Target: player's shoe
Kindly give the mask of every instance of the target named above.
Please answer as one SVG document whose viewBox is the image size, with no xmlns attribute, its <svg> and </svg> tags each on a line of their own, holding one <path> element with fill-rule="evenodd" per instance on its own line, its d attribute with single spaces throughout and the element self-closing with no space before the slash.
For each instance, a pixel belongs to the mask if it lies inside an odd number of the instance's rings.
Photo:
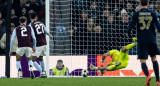
<svg viewBox="0 0 160 86">
<path fill-rule="evenodd" d="M 160 85 L 160 82 L 158 81 L 157 80 L 156 85 Z"/>
<path fill-rule="evenodd" d="M 95 70 L 95 66 L 91 64 L 90 65 L 90 70 Z"/>
<path fill-rule="evenodd" d="M 151 76 L 150 75 L 147 77 L 146 84 L 147 85 L 149 86 L 151 82 L 150 83 L 151 79 Z"/>
<path fill-rule="evenodd" d="M 132 38 L 135 44 L 136 46 L 137 44 L 137 39 L 138 38 L 134 37 Z"/>
<path fill-rule="evenodd" d="M 43 78 L 47 78 L 47 76 L 45 72 L 42 72 L 40 77 Z"/>
<path fill-rule="evenodd" d="M 34 71 L 33 73 L 33 69 L 34 68 L 30 67 L 30 77 L 31 79 L 35 78 Z"/>
<path fill-rule="evenodd" d="M 18 79 L 22 79 L 23 77 L 22 76 L 22 72 L 20 71 L 18 71 Z"/>
</svg>

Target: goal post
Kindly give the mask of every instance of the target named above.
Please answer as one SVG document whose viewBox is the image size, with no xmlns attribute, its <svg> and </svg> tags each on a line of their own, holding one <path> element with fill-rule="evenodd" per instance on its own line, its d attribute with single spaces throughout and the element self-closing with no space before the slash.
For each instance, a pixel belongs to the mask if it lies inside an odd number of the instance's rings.
<svg viewBox="0 0 160 86">
<path fill-rule="evenodd" d="M 46 2 L 45 9 L 46 7 L 45 14 L 45 20 L 46 18 L 45 22 L 46 20 L 46 25 L 45 23 L 47 31 L 50 32 L 50 0 L 46 0 Z M 50 51 L 49 50 L 50 40 L 49 36 L 46 36 L 47 43 L 46 50 L 46 73 L 48 77 L 49 75 L 49 59 Z"/>
</svg>

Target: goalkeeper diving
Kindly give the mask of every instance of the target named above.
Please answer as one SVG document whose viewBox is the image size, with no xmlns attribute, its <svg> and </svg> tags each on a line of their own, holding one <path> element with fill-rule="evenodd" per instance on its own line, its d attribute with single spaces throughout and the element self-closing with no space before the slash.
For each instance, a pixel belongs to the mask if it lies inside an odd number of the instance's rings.
<svg viewBox="0 0 160 86">
<path fill-rule="evenodd" d="M 106 56 L 111 56 L 112 60 L 107 66 L 103 67 L 95 67 L 95 66 L 91 64 L 90 67 L 91 70 L 100 70 L 113 71 L 118 70 L 124 68 L 126 68 L 128 64 L 129 58 L 128 54 L 128 50 L 129 50 L 136 46 L 137 44 L 137 38 L 134 37 L 133 40 L 134 42 L 128 45 L 122 47 L 120 51 L 116 50 L 115 49 L 111 50 L 103 55 L 103 57 L 101 61 L 102 62 L 107 62 L 105 60 Z"/>
</svg>

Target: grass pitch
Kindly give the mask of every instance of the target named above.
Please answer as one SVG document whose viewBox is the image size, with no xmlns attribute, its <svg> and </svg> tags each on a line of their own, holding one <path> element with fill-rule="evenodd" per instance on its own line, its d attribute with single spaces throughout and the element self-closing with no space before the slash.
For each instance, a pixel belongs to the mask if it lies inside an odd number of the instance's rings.
<svg viewBox="0 0 160 86">
<path fill-rule="evenodd" d="M 82 78 L 78 77 L 80 78 L 37 78 L 33 79 L 27 78 L 20 79 L 12 78 L 6 78 L 6 79 L 4 78 L 0 79 L 0 86 L 145 86 L 145 84 L 146 78 L 142 77 L 137 77 L 139 78 L 135 77 L 92 77 Z M 151 82 L 151 86 L 156 86 L 155 83 L 155 78 L 152 78 Z"/>
</svg>

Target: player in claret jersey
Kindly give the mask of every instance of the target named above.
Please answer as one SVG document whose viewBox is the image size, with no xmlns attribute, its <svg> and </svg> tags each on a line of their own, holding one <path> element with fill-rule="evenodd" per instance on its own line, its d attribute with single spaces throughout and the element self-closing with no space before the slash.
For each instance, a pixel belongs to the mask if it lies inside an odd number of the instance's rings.
<svg viewBox="0 0 160 86">
<path fill-rule="evenodd" d="M 140 0 L 141 10 L 135 13 L 134 14 L 132 18 L 132 22 L 130 24 L 128 29 L 127 34 L 130 34 L 133 27 L 137 26 L 137 37 L 138 41 L 137 39 L 138 47 L 139 47 L 138 50 L 138 59 L 140 59 L 142 69 L 146 76 L 147 76 L 146 85 L 150 85 L 151 76 L 150 76 L 148 72 L 148 68 L 146 64 L 146 60 L 148 59 L 148 55 L 150 55 L 153 65 L 154 73 L 155 71 L 156 81 L 156 85 L 160 85 L 159 78 L 159 67 L 156 57 L 156 55 L 159 51 L 157 47 L 156 39 L 156 35 L 155 31 L 156 27 L 157 29 L 160 33 L 160 25 L 157 18 L 157 15 L 153 12 L 149 10 L 148 9 L 149 1 L 147 0 Z"/>
<path fill-rule="evenodd" d="M 44 24 L 42 22 L 38 21 L 38 18 L 36 13 L 34 11 L 30 16 L 31 22 L 29 26 L 33 28 L 37 41 L 37 45 L 36 50 L 37 50 L 36 52 L 32 54 L 32 57 L 33 63 L 36 68 L 37 69 L 38 69 L 41 74 L 41 77 L 46 77 L 45 71 L 45 67 L 43 59 L 43 56 L 47 55 L 46 54 L 46 45 L 47 43 L 46 38 L 46 34 L 52 38 L 53 40 L 53 36 L 47 32 L 47 31 Z M 40 65 L 35 61 L 36 59 L 37 58 L 38 58 L 40 63 Z M 41 64 L 41 68 L 40 66 Z"/>
<path fill-rule="evenodd" d="M 16 65 L 18 72 L 18 78 L 20 78 L 21 80 L 22 76 L 22 72 L 21 72 L 22 70 L 20 62 L 23 55 L 25 55 L 29 60 L 28 59 L 28 64 L 30 71 L 30 76 L 33 80 L 34 76 L 33 69 L 32 70 L 33 64 L 33 63 L 30 56 L 31 56 L 32 52 L 33 49 L 33 54 L 36 50 L 36 37 L 35 37 L 33 29 L 29 26 L 26 25 L 27 21 L 27 18 L 23 16 L 22 18 L 21 16 L 19 20 L 20 24 L 20 25 L 14 29 L 12 36 L 10 47 L 10 51 L 9 55 L 11 56 L 12 55 L 12 51 L 14 40 L 16 37 L 17 35 L 18 43 L 18 47 L 16 51 Z M 32 38 L 33 40 L 33 46 L 32 43 Z"/>
</svg>

